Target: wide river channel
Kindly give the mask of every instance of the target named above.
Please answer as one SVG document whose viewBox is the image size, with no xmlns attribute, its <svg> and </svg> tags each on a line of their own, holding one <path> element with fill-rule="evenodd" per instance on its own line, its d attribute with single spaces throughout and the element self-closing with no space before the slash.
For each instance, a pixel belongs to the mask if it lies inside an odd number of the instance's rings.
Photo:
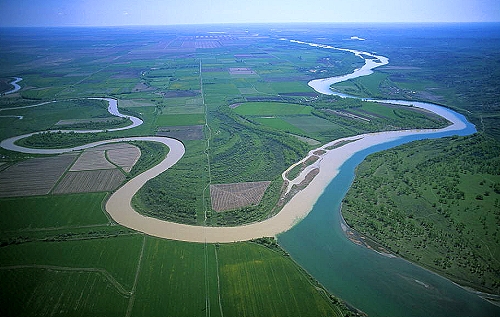
<svg viewBox="0 0 500 317">
<path fill-rule="evenodd" d="M 476 132 L 475 127 L 463 116 L 455 114 L 466 123 L 466 127 L 459 131 L 446 131 L 433 134 L 408 136 L 386 143 L 380 144 L 356 153 L 341 166 L 339 174 L 331 181 L 306 218 L 287 232 L 278 235 L 278 242 L 291 256 L 297 262 L 333 294 L 371 316 L 389 317 L 416 316 L 500 316 L 500 307 L 494 305 L 438 275 L 400 258 L 386 256 L 351 242 L 342 229 L 341 203 L 354 178 L 356 166 L 360 164 L 367 155 L 420 139 L 437 138 L 454 135 L 468 135 Z M 328 91 L 331 84 L 342 80 L 330 79 L 311 81 L 310 86 L 322 93 Z M 364 67 L 359 70 L 358 76 L 369 76 L 372 67 Z M 295 43 L 312 45 L 332 49 L 336 48 L 320 45 L 295 41 Z M 387 59 L 380 58 L 380 65 L 371 65 L 377 67 L 387 63 Z"/>
</svg>

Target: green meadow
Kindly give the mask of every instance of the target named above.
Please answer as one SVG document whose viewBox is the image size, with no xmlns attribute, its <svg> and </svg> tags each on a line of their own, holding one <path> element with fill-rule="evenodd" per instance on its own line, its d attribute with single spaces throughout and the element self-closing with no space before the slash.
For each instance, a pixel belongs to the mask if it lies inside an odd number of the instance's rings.
<svg viewBox="0 0 500 317">
<path fill-rule="evenodd" d="M 250 102 L 242 104 L 235 108 L 235 112 L 240 115 L 257 115 L 261 116 L 278 115 L 282 116 L 289 115 L 309 115 L 311 112 L 311 107 L 295 104 L 291 104 L 276 102 Z"/>
<path fill-rule="evenodd" d="M 108 218 L 102 213 L 102 202 L 107 193 L 87 193 L 85 194 L 59 195 L 51 196 L 39 196 L 16 198 L 10 198 L 0 199 L 0 214 L 2 218 L 8 220 L 0 222 L 0 232 L 24 230 L 34 230 L 44 228 L 74 226 L 85 226 L 103 224 L 108 223 Z"/>
<path fill-rule="evenodd" d="M 26 315 L 85 316 L 98 310 L 109 316 L 122 316 L 126 311 L 129 316 L 188 316 L 208 314 L 216 316 L 230 315 L 267 316 L 342 316 L 349 311 L 327 293 L 283 252 L 253 243 L 223 244 L 207 244 L 189 243 L 160 239 L 133 232 L 121 232 L 102 237 L 93 235 L 95 230 L 103 230 L 102 227 L 88 225 L 85 232 L 77 236 L 70 234 L 76 232 L 77 225 L 65 227 L 65 232 L 50 240 L 37 239 L 2 246 L 0 254 L 0 275 L 5 284 L 1 291 L 3 304 L 0 310 L 4 316 L 14 312 Z M 24 236 L 50 233 L 53 229 L 39 226 L 36 233 L 22 230 Z"/>
</svg>

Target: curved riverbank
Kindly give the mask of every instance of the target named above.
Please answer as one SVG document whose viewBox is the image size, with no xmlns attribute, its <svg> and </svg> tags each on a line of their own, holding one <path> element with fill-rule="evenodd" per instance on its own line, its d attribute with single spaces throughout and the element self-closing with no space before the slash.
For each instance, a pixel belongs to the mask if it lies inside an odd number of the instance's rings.
<svg viewBox="0 0 500 317">
<path fill-rule="evenodd" d="M 132 198 L 145 183 L 173 165 L 183 156 L 185 149 L 181 142 L 166 137 L 143 137 L 114 139 L 96 142 L 76 147 L 63 149 L 34 149 L 20 146 L 14 143 L 19 140 L 41 132 L 37 132 L 9 138 L 0 142 L 0 146 L 9 150 L 34 154 L 57 154 L 84 149 L 108 143 L 136 140 L 158 142 L 162 143 L 171 149 L 165 159 L 156 166 L 132 179 L 111 195 L 106 204 L 106 211 L 119 224 L 157 237 L 192 242 L 202 242 L 219 243 L 243 241 L 269 236 L 275 236 L 290 229 L 307 216 L 319 198 L 330 183 L 337 175 L 342 165 L 352 156 L 358 152 L 371 147 L 411 135 L 426 135 L 439 132 L 456 131 L 463 129 L 466 125 L 453 111 L 436 105 L 412 102 L 413 106 L 426 109 L 446 118 L 452 124 L 442 129 L 406 130 L 364 134 L 332 141 L 312 151 L 303 160 L 307 160 L 310 155 L 319 150 L 324 152 L 314 166 L 319 172 L 304 189 L 298 192 L 282 209 L 278 214 L 261 222 L 233 227 L 209 227 L 188 225 L 165 221 L 145 216 L 134 210 L 131 204 Z M 334 79 L 313 81 L 309 84 L 320 92 L 326 89 L 333 94 L 328 88 L 332 81 L 340 81 L 356 77 L 368 75 L 374 67 L 378 67 L 381 63 L 374 63 L 372 59 L 366 59 L 367 63 L 363 67 L 349 75 L 343 76 L 341 80 Z M 133 124 L 120 128 L 110 129 L 107 131 L 116 131 L 130 129 L 143 123 L 141 119 L 121 114 L 118 109 L 117 100 L 110 98 L 90 98 L 107 101 L 109 105 L 108 110 L 110 114 L 130 119 Z M 76 133 L 100 132 L 104 130 L 55 130 L 51 132 Z M 327 149 L 333 145 L 344 141 L 350 142 L 334 149 Z M 394 103 L 409 105 L 407 101 L 390 101 Z M 304 178 L 308 169 L 299 174 L 298 179 Z M 381 56 L 376 56 L 383 63 L 389 61 Z M 370 53 L 355 51 L 358 56 Z M 47 103 L 42 103 L 31 107 L 39 106 Z"/>
<path fill-rule="evenodd" d="M 91 143 L 76 147 L 71 148 L 53 149 L 43 149 L 29 148 L 14 144 L 19 140 L 38 134 L 50 132 L 73 133 L 95 133 L 107 131 L 109 132 L 127 130 L 141 125 L 143 122 L 140 118 L 120 113 L 118 109 L 118 100 L 111 98 L 87 98 L 94 100 L 103 100 L 108 102 L 108 112 L 113 115 L 119 117 L 129 119 L 131 120 L 131 124 L 127 126 L 123 127 L 104 130 L 58 130 L 40 131 L 12 137 L 1 141 L 0 146 L 5 149 L 18 152 L 30 154 L 58 154 L 85 149 L 104 144 L 117 141 L 112 140 L 108 140 Z M 12 110 L 42 106 L 57 101 L 50 101 L 33 105 L 21 107 L 15 107 L 0 109 L 0 111 L 5 110 Z"/>
<path fill-rule="evenodd" d="M 307 84 L 317 92 L 326 95 L 335 95 L 343 97 L 353 97 L 347 95 L 335 92 L 330 89 L 330 85 L 359 77 L 366 76 L 372 74 L 374 68 L 386 65 L 390 62 L 387 57 L 366 52 L 351 49 L 339 48 L 333 46 L 295 40 L 289 40 L 292 43 L 302 44 L 320 48 L 349 52 L 364 60 L 364 64 L 361 68 L 355 69 L 352 73 L 344 75 L 332 77 L 316 79 L 309 81 Z M 365 58 L 364 56 L 368 57 L 370 58 Z"/>
<path fill-rule="evenodd" d="M 431 104 L 410 101 L 392 100 L 368 100 L 373 102 L 388 103 L 421 107 L 439 114 L 454 123 L 444 129 L 438 129 L 425 134 L 409 134 L 356 152 L 344 162 L 338 173 L 328 185 L 316 202 L 312 211 L 302 222 L 290 230 L 279 235 L 278 242 L 292 257 L 296 262 L 313 276 L 332 293 L 371 316 L 436 316 L 498 316 L 499 308 L 441 276 L 398 257 L 389 257 L 353 243 L 342 230 L 341 203 L 354 178 L 355 169 L 367 155 L 423 138 L 438 138 L 455 135 L 468 135 L 476 132 L 475 127 L 467 121 L 465 117 L 446 108 Z M 319 91 L 342 97 L 349 97 L 330 90 L 330 85 L 335 81 L 317 80 L 310 83 Z M 457 124 L 452 117 L 456 117 L 461 123 Z"/>
<path fill-rule="evenodd" d="M 15 77 L 15 78 L 12 82 L 8 83 L 14 86 L 14 88 L 8 91 L 3 93 L 3 95 L 11 94 L 16 92 L 20 90 L 22 86 L 18 85 L 18 82 L 22 81 L 22 78 L 18 77 Z"/>
</svg>

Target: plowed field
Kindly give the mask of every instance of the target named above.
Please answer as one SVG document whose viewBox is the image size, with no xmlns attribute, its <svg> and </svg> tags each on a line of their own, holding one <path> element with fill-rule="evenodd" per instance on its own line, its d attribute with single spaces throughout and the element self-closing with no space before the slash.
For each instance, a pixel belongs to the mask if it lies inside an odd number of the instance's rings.
<svg viewBox="0 0 500 317">
<path fill-rule="evenodd" d="M 0 172 L 0 197 L 28 196 L 35 195 L 43 195 L 48 194 L 57 181 L 75 160 L 76 155 L 72 154 L 60 155 L 55 157 L 37 158 L 30 159 L 14 165 Z"/>
<path fill-rule="evenodd" d="M 101 170 L 87 171 L 71 172 L 67 173 L 60 183 L 57 186 L 54 190 L 53 193 L 57 194 L 90 192 L 111 191 L 117 188 L 125 179 L 125 177 L 121 171 L 117 169 L 111 169 L 109 170 Z"/>
<path fill-rule="evenodd" d="M 232 210 L 252 205 L 256 205 L 260 203 L 265 191 L 271 182 L 268 181 L 261 182 L 251 182 L 243 183 L 223 184 L 211 185 L 210 189 L 212 205 L 212 210 L 219 211 Z"/>
<path fill-rule="evenodd" d="M 110 169 L 115 168 L 115 164 L 119 166 L 128 173 L 139 159 L 141 153 L 138 147 L 125 143 L 116 143 L 114 144 L 108 144 L 85 150 L 71 168 L 70 171 L 98 170 L 99 169 Z"/>
</svg>

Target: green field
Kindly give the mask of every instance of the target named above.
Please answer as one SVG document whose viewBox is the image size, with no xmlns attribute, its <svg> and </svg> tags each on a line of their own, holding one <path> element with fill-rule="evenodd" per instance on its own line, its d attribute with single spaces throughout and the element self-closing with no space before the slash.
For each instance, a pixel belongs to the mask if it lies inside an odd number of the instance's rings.
<svg viewBox="0 0 500 317">
<path fill-rule="evenodd" d="M 0 222 L 0 232 L 24 230 L 34 230 L 42 228 L 74 226 L 85 226 L 103 224 L 109 223 L 107 217 L 103 214 L 102 207 L 102 202 L 107 193 L 89 193 L 87 194 L 80 194 L 49 196 L 26 197 L 20 198 L 8 198 L 0 199 L 0 217 L 6 221 Z"/>
<path fill-rule="evenodd" d="M 380 93 L 381 87 L 383 87 L 387 79 L 388 75 L 380 72 L 376 72 L 370 76 L 366 76 L 350 80 L 332 85 L 332 89 L 339 92 L 356 96 L 369 97 L 379 97 Z"/>
<path fill-rule="evenodd" d="M 37 107 L 31 108 L 9 110 L 1 111 L 0 115 L 10 115 L 23 116 L 23 119 L 3 118 L 1 120 L 9 120 L 11 124 L 0 126 L 0 138 L 2 139 L 31 132 L 39 131 L 49 129 L 63 129 L 66 127 L 55 125 L 59 120 L 68 119 L 77 119 L 106 118 L 111 117 L 107 111 L 107 102 L 99 100 L 77 99 L 79 100 L 61 101 L 48 103 Z M 33 104 L 41 103 L 32 101 Z"/>
<path fill-rule="evenodd" d="M 234 315 L 259 316 L 342 316 L 349 311 L 334 298 L 329 296 L 288 257 L 284 253 L 252 243 L 244 243 L 223 245 L 187 243 L 147 237 L 141 234 L 127 234 L 99 239 L 81 239 L 52 242 L 30 242 L 2 247 L 0 255 L 0 275 L 5 284 L 1 291 L 3 305 L 0 309 L 3 315 L 15 312 L 25 315 L 82 316 L 96 312 L 105 312 L 107 316 L 121 316 L 127 311 L 129 316 L 188 316 L 208 314 L 212 316 Z"/>
<path fill-rule="evenodd" d="M 65 241 L 28 242 L 16 245 L 11 245 L 3 247 L 0 256 L 2 267 L 31 266 L 43 265 L 70 268 L 79 268 L 83 271 L 94 268 L 98 271 L 108 272 L 119 285 L 123 288 L 130 291 L 134 283 L 134 276 L 137 266 L 137 260 L 140 252 L 142 241 L 142 236 L 135 234 L 124 234 L 119 236 L 100 239 L 69 239 Z M 135 260 L 131 261 L 131 255 L 134 255 Z"/>
<path fill-rule="evenodd" d="M 285 121 L 295 126 L 304 131 L 309 135 L 314 135 L 317 133 L 330 130 L 335 130 L 336 126 L 329 121 L 319 117 L 313 116 L 303 117 L 285 117 Z"/>
<path fill-rule="evenodd" d="M 0 314 L 4 316 L 86 316 L 93 315 L 97 312 L 107 316 L 124 316 L 127 310 L 128 298 L 115 289 L 101 273 L 83 270 L 71 270 L 64 268 L 36 268 L 28 266 L 12 269 L 0 268 L 0 278 L 4 284 L 0 292 L 2 299 L 2 305 L 0 309 Z"/>
<path fill-rule="evenodd" d="M 156 123 L 159 126 L 180 126 L 199 125 L 203 125 L 205 122 L 205 118 L 204 114 L 178 114 L 174 115 L 164 114 L 158 116 Z"/>
<path fill-rule="evenodd" d="M 257 117 L 255 118 L 251 118 L 255 121 L 263 125 L 279 130 L 300 135 L 305 134 L 305 131 L 290 123 L 286 121 L 285 120 L 284 118 L 280 117 L 279 118 L 275 117 Z"/>
<path fill-rule="evenodd" d="M 224 314 L 234 316 L 270 316 L 274 315 L 287 316 L 340 316 L 344 313 L 326 300 L 324 292 L 316 289 L 317 285 L 309 278 L 289 259 L 284 260 L 283 254 L 252 244 L 232 244 L 228 245 L 221 245 L 218 251 L 221 293 L 221 300 L 224 307 Z"/>
<path fill-rule="evenodd" d="M 289 115 L 310 115 L 312 107 L 309 107 L 297 104 L 291 104 L 275 102 L 250 102 L 242 104 L 235 108 L 235 112 L 241 115 L 257 115 L 261 116 L 282 115 L 280 116 Z"/>
<path fill-rule="evenodd" d="M 137 295 L 131 316 L 191 316 L 204 315 L 207 309 L 211 315 L 221 316 L 219 311 L 217 276 L 217 270 L 213 245 L 193 244 L 152 238 L 148 238 L 144 251 L 143 263 L 137 286 Z"/>
</svg>

